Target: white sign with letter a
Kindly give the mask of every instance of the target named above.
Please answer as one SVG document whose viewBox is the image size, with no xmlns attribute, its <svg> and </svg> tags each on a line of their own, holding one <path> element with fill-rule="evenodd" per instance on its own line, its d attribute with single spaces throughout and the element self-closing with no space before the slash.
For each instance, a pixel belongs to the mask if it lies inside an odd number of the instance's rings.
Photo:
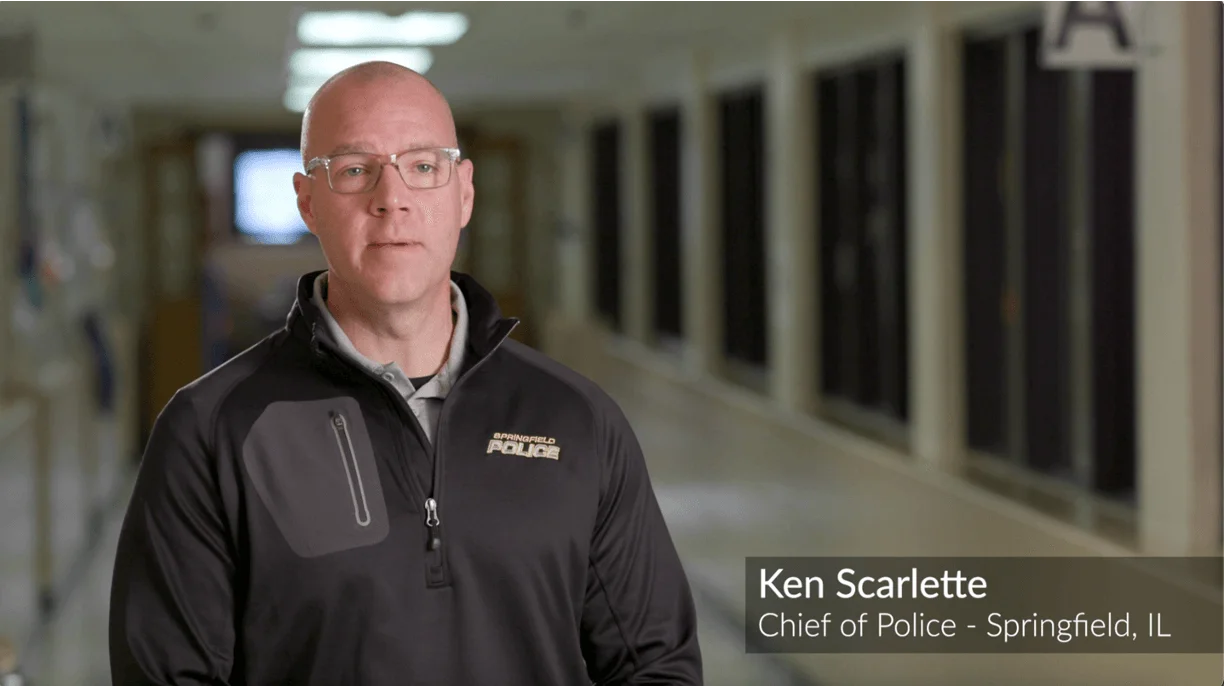
<svg viewBox="0 0 1224 686">
<path fill-rule="evenodd" d="M 1140 54 L 1140 13 L 1143 2 L 1098 1 L 1094 2 L 1046 2 L 1042 41 L 1042 64 L 1044 68 L 1128 69 L 1134 67 Z"/>
</svg>

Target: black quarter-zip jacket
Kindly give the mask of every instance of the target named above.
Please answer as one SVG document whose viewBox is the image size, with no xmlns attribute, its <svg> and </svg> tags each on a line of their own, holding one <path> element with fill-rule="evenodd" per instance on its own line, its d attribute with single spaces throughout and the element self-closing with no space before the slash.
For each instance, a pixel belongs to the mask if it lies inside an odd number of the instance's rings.
<svg viewBox="0 0 1224 686">
<path fill-rule="evenodd" d="M 502 317 L 492 296 L 467 275 L 452 273 L 470 309 L 466 366 L 443 404 L 433 445 L 426 439 L 412 411 L 391 385 L 338 355 L 310 299 L 315 273 L 303 276 L 285 327 L 174 395 L 154 425 L 121 529 L 111 597 L 110 645 L 112 680 L 116 686 L 159 684 L 338 686 L 574 686 L 584 684 L 702 684 L 702 670 L 691 591 L 659 508 L 637 440 L 620 408 L 593 382 L 508 337 L 516 321 Z"/>
</svg>

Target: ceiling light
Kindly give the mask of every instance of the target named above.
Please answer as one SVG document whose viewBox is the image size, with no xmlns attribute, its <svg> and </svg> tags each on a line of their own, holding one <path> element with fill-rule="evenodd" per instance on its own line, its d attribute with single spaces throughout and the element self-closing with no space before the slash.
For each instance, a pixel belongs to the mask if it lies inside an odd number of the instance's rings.
<svg viewBox="0 0 1224 686">
<path fill-rule="evenodd" d="M 433 59 L 431 51 L 426 48 L 341 49 L 315 48 L 304 48 L 296 51 L 289 60 L 289 69 L 295 77 L 320 77 L 324 79 L 352 66 L 369 61 L 385 61 L 401 65 L 423 74 L 432 66 Z"/>
<path fill-rule="evenodd" d="M 298 113 L 304 112 L 311 98 L 318 89 L 318 86 L 306 86 L 290 85 L 284 93 L 283 102 L 284 107 L 290 111 Z"/>
<path fill-rule="evenodd" d="M 298 20 L 298 39 L 304 44 L 342 46 L 373 45 L 445 45 L 455 42 L 465 34 L 469 25 L 467 17 L 461 13 L 414 11 L 395 17 L 376 12 L 307 12 Z"/>
</svg>

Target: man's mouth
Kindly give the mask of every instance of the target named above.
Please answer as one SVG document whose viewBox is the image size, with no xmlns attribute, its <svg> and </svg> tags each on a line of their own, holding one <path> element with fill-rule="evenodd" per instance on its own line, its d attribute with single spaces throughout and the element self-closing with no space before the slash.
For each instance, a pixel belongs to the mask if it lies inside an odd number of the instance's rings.
<svg viewBox="0 0 1224 686">
<path fill-rule="evenodd" d="M 406 248 L 423 247 L 422 243 L 415 241 L 384 241 L 380 242 L 374 242 L 369 245 L 370 248 L 378 249 L 399 248 Z"/>
</svg>

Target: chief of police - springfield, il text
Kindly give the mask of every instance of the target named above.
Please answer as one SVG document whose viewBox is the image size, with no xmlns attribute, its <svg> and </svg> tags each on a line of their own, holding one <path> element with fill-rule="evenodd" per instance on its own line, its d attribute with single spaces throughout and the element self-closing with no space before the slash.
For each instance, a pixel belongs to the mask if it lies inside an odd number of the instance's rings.
<svg viewBox="0 0 1224 686">
<path fill-rule="evenodd" d="M 508 336 L 518 321 L 504 317 L 491 294 L 468 275 L 452 271 L 458 242 L 474 208 L 473 162 L 460 154 L 451 106 L 431 82 L 404 67 L 374 61 L 340 72 L 319 89 L 302 118 L 303 172 L 293 177 L 300 213 L 322 248 L 329 269 L 302 276 L 284 327 L 177 392 L 154 424 L 122 526 L 112 584 L 109 634 L 112 678 L 115 685 L 459 686 L 694 685 L 703 683 L 692 593 L 658 504 L 637 439 L 619 407 L 594 383 Z"/>
</svg>

